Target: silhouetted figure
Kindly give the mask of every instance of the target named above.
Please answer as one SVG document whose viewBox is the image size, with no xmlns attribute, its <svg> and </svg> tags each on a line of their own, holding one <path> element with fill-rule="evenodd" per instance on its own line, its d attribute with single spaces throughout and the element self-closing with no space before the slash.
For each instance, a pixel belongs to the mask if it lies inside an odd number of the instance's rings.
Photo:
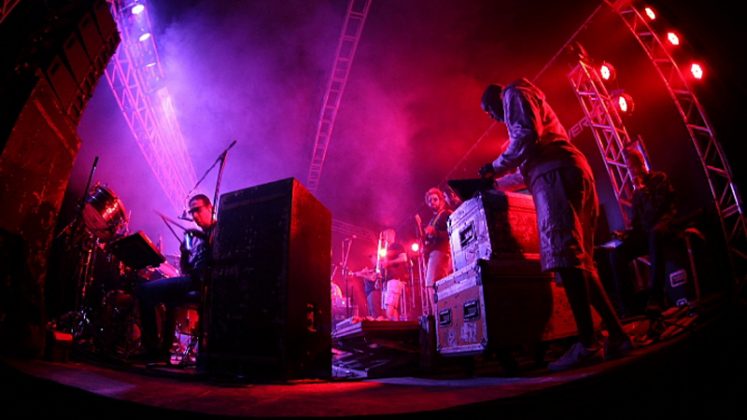
<svg viewBox="0 0 747 420">
<path fill-rule="evenodd" d="M 664 293 L 666 251 L 676 239 L 676 231 L 672 225 L 676 214 L 674 190 L 666 173 L 658 171 L 649 171 L 641 152 L 633 148 L 626 148 L 623 153 L 635 187 L 632 200 L 632 213 L 631 228 L 622 232 L 615 232 L 615 236 L 621 240 L 621 244 L 610 251 L 613 283 L 618 302 L 622 311 L 629 314 L 630 309 L 625 301 L 625 289 L 629 282 L 628 271 L 628 263 L 637 256 L 648 255 L 651 266 L 647 290 L 646 312 L 660 314 L 665 305 Z"/>
<path fill-rule="evenodd" d="M 493 119 L 506 124 L 509 136 L 509 145 L 498 158 L 479 169 L 482 177 L 499 178 L 511 174 L 517 167 L 534 199 L 540 240 L 541 267 L 545 271 L 553 271 L 557 282 L 563 285 L 577 325 L 579 341 L 557 360 L 549 364 L 550 370 L 563 370 L 593 363 L 602 359 L 601 347 L 596 340 L 590 304 L 594 305 L 609 331 L 609 337 L 604 344 L 606 359 L 617 356 L 631 349 L 631 344 L 600 282 L 593 258 L 593 234 L 599 211 L 598 201 L 592 172 L 584 155 L 570 143 L 567 133 L 541 91 L 526 79 L 521 79 L 503 87 L 492 84 L 487 87 L 482 98 L 482 109 Z"/>
</svg>

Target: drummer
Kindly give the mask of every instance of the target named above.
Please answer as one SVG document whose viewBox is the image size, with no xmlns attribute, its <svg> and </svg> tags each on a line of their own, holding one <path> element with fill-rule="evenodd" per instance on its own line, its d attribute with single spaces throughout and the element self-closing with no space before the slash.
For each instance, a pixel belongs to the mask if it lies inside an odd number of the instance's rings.
<svg viewBox="0 0 747 420">
<path fill-rule="evenodd" d="M 139 358 L 144 361 L 153 362 L 167 361 L 173 338 L 175 325 L 174 314 L 174 307 L 186 302 L 190 293 L 199 293 L 201 289 L 201 282 L 209 264 L 210 251 L 214 233 L 215 221 L 213 215 L 213 207 L 208 197 L 203 194 L 199 194 L 192 197 L 189 201 L 189 212 L 200 230 L 189 230 L 185 232 L 185 239 L 180 246 L 181 256 L 180 264 L 183 275 L 181 277 L 165 278 L 141 283 L 136 292 L 140 304 L 141 324 L 141 340 L 145 351 Z M 162 303 L 166 305 L 167 311 L 161 330 L 161 339 L 159 343 L 156 309 Z"/>
</svg>

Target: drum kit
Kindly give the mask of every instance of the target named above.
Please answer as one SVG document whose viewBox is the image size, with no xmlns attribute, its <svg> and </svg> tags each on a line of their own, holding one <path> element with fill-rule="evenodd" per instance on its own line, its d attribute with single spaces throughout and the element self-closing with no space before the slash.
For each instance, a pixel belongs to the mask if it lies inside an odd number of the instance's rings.
<svg viewBox="0 0 747 420">
<path fill-rule="evenodd" d="M 57 328 L 68 331 L 73 335 L 74 343 L 83 349 L 107 356 L 125 358 L 140 351 L 140 332 L 137 320 L 136 301 L 132 292 L 138 277 L 134 272 L 146 272 L 153 276 L 160 271 L 154 267 L 164 262 L 164 258 L 147 237 L 141 232 L 128 236 L 128 215 L 122 201 L 109 187 L 97 183 L 84 198 L 78 215 L 63 232 L 68 231 L 68 248 L 80 253 L 75 275 L 76 293 L 74 310 L 63 315 L 55 323 Z M 94 274 L 98 258 L 103 256 L 109 262 L 113 261 L 119 265 L 114 279 L 100 279 Z M 170 276 L 175 274 L 166 269 Z"/>
</svg>

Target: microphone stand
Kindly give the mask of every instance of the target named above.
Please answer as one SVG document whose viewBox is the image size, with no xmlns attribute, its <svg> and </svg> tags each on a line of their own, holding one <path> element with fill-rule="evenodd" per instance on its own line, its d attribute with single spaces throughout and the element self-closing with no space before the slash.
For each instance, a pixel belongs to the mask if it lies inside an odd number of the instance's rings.
<svg viewBox="0 0 747 420">
<path fill-rule="evenodd" d="M 230 149 L 235 145 L 237 141 L 235 140 L 224 150 L 219 158 L 221 164 L 220 165 L 216 182 L 215 190 L 213 200 L 213 210 L 211 216 L 211 220 L 215 220 L 218 204 L 218 197 L 223 174 L 226 162 L 227 154 Z"/>
<path fill-rule="evenodd" d="M 342 241 L 342 261 L 341 265 L 342 269 L 342 274 L 344 279 L 345 291 L 346 317 L 349 318 L 352 316 L 351 310 L 351 306 L 350 293 L 348 279 L 349 279 L 348 264 L 349 254 L 352 247 L 352 243 L 353 237 L 347 238 Z"/>
<path fill-rule="evenodd" d="M 183 231 L 187 231 L 188 229 L 184 227 L 177 222 L 169 218 L 163 214 L 157 211 L 155 212 L 158 214 L 179 243 L 181 243 L 182 240 L 172 227 L 172 223 L 175 226 L 179 228 Z"/>
<path fill-rule="evenodd" d="M 185 201 L 189 199 L 190 196 L 197 188 L 217 164 L 221 163 L 216 183 L 215 191 L 213 199 L 213 212 L 211 216 L 212 217 L 216 216 L 215 215 L 217 205 L 216 201 L 219 193 L 221 180 L 226 161 L 227 153 L 237 142 L 235 139 L 219 156 L 216 160 L 205 172 L 202 176 L 196 183 L 191 190 L 187 193 L 185 197 Z"/>
</svg>

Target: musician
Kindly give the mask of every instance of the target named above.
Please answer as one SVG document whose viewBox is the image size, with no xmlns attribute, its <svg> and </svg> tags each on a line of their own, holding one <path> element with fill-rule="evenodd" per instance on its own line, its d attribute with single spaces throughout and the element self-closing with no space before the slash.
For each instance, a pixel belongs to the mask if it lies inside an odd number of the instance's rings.
<svg viewBox="0 0 747 420">
<path fill-rule="evenodd" d="M 433 216 L 423 231 L 424 255 L 427 261 L 427 265 L 425 279 L 425 283 L 427 290 L 427 294 L 430 300 L 428 313 L 432 314 L 435 310 L 434 291 L 434 282 L 446 276 L 451 273 L 451 256 L 449 242 L 449 237 L 447 226 L 448 217 L 452 214 L 452 210 L 448 208 L 445 195 L 440 189 L 434 187 L 429 189 L 425 195 L 425 201 L 428 206 L 433 212 Z"/>
<path fill-rule="evenodd" d="M 408 260 L 406 252 L 403 246 L 396 242 L 396 233 L 394 229 L 386 229 L 381 234 L 381 242 L 384 246 L 386 254 L 383 258 L 379 258 L 379 266 L 383 280 L 383 303 L 382 308 L 384 309 L 386 318 L 393 321 L 400 320 L 401 308 L 401 298 L 404 291 L 408 270 Z"/>
<path fill-rule="evenodd" d="M 376 280 L 378 275 L 375 268 L 377 264 L 377 258 L 376 254 L 369 254 L 370 266 L 353 273 L 354 276 L 363 280 L 364 291 L 367 305 L 367 315 L 375 319 L 383 317 L 382 310 L 382 303 L 381 282 Z"/>
<path fill-rule="evenodd" d="M 190 293 L 200 293 L 201 283 L 208 269 L 215 222 L 213 215 L 213 207 L 208 197 L 202 194 L 197 194 L 189 200 L 189 213 L 193 218 L 200 230 L 189 230 L 185 232 L 185 239 L 180 246 L 181 256 L 180 263 L 183 276 L 149 281 L 141 283 L 135 292 L 140 304 L 141 326 L 141 339 L 145 352 L 139 357 L 145 361 L 167 361 L 174 334 L 175 323 L 173 310 L 175 306 L 186 302 Z M 156 315 L 157 306 L 164 303 L 167 309 L 165 318 L 161 330 L 161 342 L 159 343 Z"/>
</svg>

